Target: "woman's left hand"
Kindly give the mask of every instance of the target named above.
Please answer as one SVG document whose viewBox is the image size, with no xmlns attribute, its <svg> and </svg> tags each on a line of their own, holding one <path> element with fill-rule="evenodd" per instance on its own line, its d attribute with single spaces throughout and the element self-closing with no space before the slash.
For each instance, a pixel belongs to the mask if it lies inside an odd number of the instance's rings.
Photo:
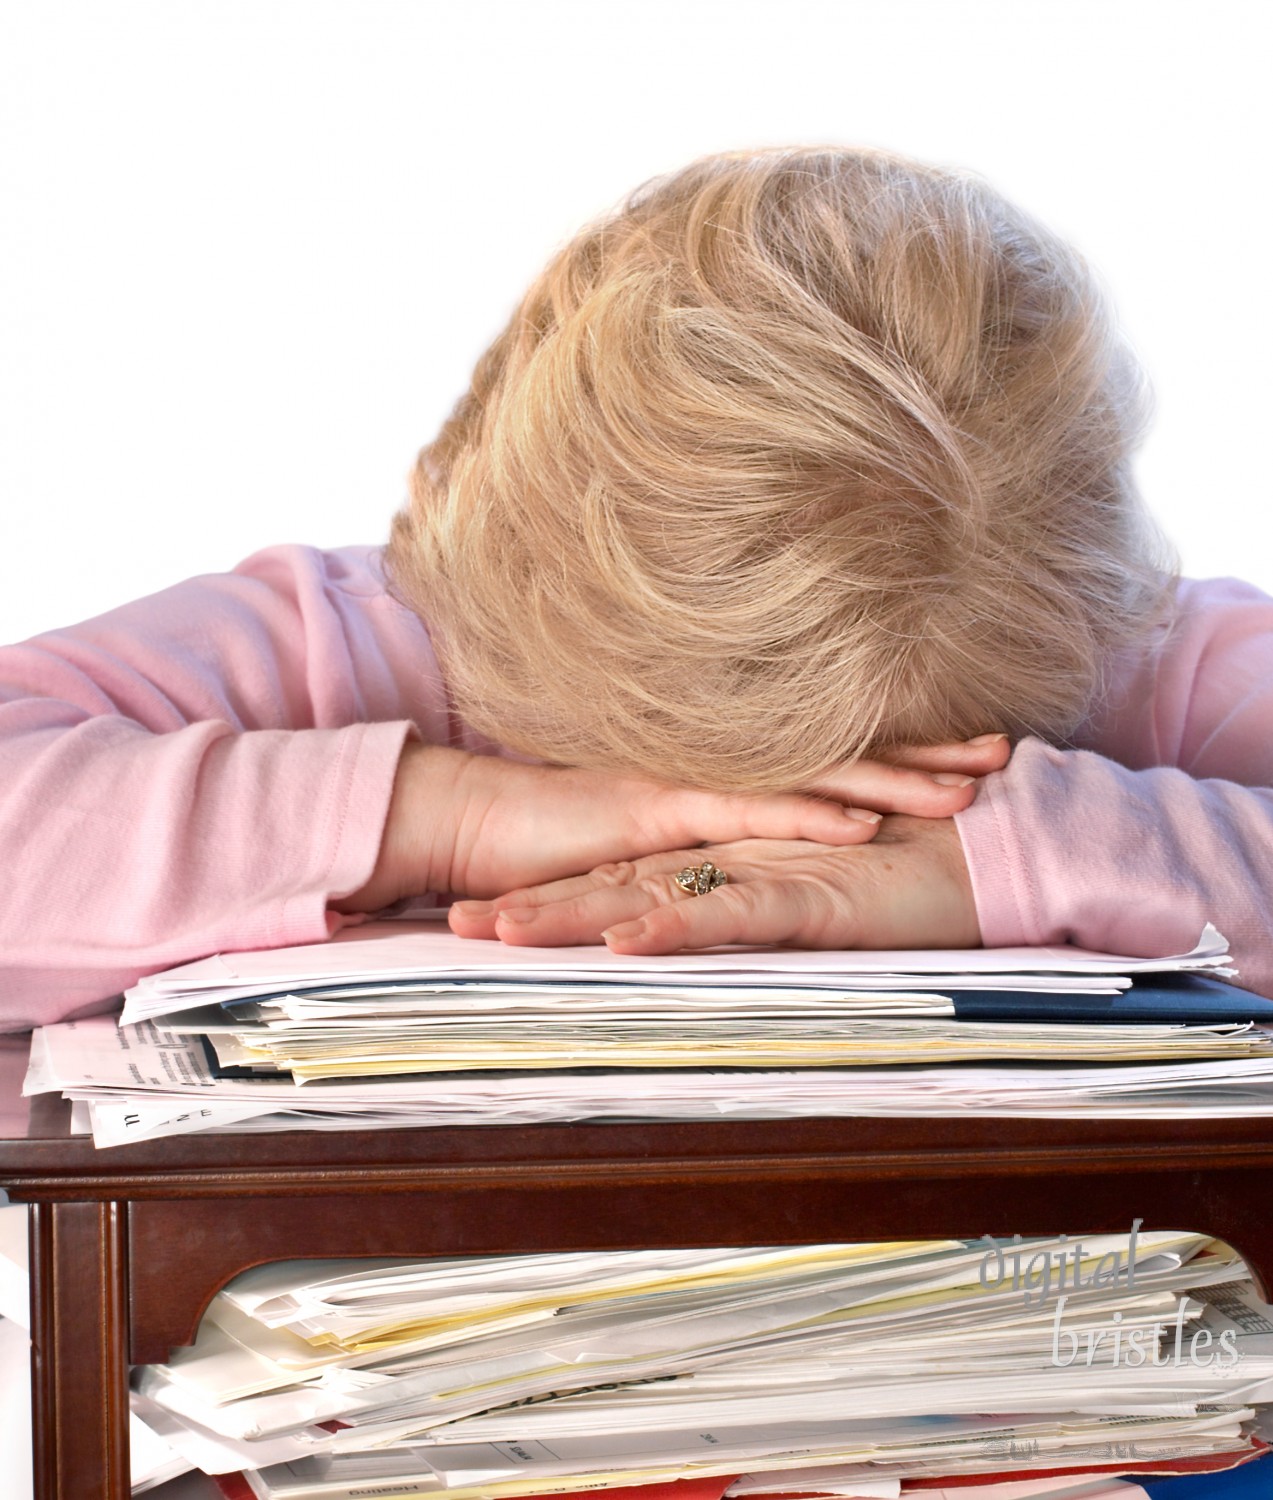
<svg viewBox="0 0 1273 1500">
<path fill-rule="evenodd" d="M 518 946 L 569 946 L 606 942 L 613 952 L 629 954 L 657 954 L 729 944 L 772 945 L 834 949 L 966 948 L 979 946 L 981 941 L 969 875 L 954 820 L 891 815 L 884 819 L 872 843 L 837 848 L 805 841 L 750 840 L 663 853 L 599 867 L 588 874 L 511 892 L 491 902 L 459 901 L 451 909 L 450 926 L 459 936 L 497 939 Z M 729 882 L 703 895 L 691 895 L 676 884 L 676 872 L 709 860 L 727 874 Z"/>
</svg>

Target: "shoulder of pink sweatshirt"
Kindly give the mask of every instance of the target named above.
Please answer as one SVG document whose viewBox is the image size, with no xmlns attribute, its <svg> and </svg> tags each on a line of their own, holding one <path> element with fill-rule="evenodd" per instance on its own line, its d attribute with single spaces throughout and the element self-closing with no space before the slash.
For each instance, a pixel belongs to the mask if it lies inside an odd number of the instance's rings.
<svg viewBox="0 0 1273 1500">
<path fill-rule="evenodd" d="M 338 923 L 327 902 L 362 885 L 374 865 L 402 743 L 411 734 L 476 750 L 490 747 L 461 726 L 450 706 L 425 625 L 387 593 L 376 548 L 321 550 L 287 545 L 258 553 L 231 573 L 197 577 L 88 621 L 0 650 L 0 851 L 7 874 L 0 903 L 0 1031 L 101 1010 L 141 975 L 209 952 L 322 940 Z"/>
</svg>

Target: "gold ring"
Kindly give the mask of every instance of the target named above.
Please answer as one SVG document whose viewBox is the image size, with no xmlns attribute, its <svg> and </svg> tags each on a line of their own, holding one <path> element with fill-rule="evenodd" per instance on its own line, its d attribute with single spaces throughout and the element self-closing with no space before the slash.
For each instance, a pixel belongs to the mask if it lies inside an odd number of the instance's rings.
<svg viewBox="0 0 1273 1500">
<path fill-rule="evenodd" d="M 696 896 L 703 895 L 727 883 L 728 875 L 709 860 L 699 865 L 686 867 L 677 872 L 673 878 L 677 886 L 688 893 Z"/>
</svg>

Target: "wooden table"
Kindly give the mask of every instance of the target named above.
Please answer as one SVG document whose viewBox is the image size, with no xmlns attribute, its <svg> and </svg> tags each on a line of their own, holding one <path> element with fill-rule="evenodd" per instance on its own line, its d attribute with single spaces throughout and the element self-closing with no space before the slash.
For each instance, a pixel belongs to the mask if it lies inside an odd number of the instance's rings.
<svg viewBox="0 0 1273 1500">
<path fill-rule="evenodd" d="M 34 1102 L 23 1134 L 0 1139 L 0 1185 L 30 1204 L 36 1500 L 115 1500 L 128 1495 L 126 1366 L 165 1359 L 172 1347 L 191 1342 L 202 1311 L 221 1284 L 253 1264 L 279 1258 L 706 1246 L 1127 1231 L 1138 1216 L 1147 1229 L 1202 1229 L 1233 1244 L 1250 1263 L 1266 1301 L 1273 1283 L 1273 1121 L 1167 1122 L 875 1119 L 488 1128 L 183 1136 L 104 1151 L 69 1135 L 69 1107 L 48 1095 Z"/>
</svg>

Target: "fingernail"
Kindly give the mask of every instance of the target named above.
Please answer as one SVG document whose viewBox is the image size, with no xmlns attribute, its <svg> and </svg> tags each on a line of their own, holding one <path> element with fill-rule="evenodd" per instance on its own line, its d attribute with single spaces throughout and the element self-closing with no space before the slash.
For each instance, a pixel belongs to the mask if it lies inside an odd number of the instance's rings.
<svg viewBox="0 0 1273 1500">
<path fill-rule="evenodd" d="M 883 818 L 881 813 L 854 807 L 845 807 L 844 811 L 845 815 L 852 819 L 875 825 L 879 824 Z"/>
<path fill-rule="evenodd" d="M 488 901 L 468 900 L 452 903 L 455 907 L 461 911 L 463 915 L 474 918 L 481 918 L 489 916 L 494 909 L 494 903 Z"/>
<path fill-rule="evenodd" d="M 996 732 L 994 733 L 988 733 L 977 736 L 967 741 L 967 745 L 977 746 L 990 744 L 1008 739 L 1007 734 L 1002 732 Z"/>
<path fill-rule="evenodd" d="M 535 908 L 513 908 L 497 912 L 497 920 L 510 922 L 517 925 L 527 925 L 535 921 L 539 913 Z"/>
<path fill-rule="evenodd" d="M 640 919 L 635 921 L 624 923 L 603 931 L 601 935 L 604 941 L 608 943 L 612 941 L 628 941 L 637 939 L 644 935 L 646 927 L 644 919 Z"/>
<path fill-rule="evenodd" d="M 931 779 L 935 782 L 942 785 L 963 787 L 972 784 L 976 778 L 968 775 L 953 773 L 933 773 Z"/>
</svg>

